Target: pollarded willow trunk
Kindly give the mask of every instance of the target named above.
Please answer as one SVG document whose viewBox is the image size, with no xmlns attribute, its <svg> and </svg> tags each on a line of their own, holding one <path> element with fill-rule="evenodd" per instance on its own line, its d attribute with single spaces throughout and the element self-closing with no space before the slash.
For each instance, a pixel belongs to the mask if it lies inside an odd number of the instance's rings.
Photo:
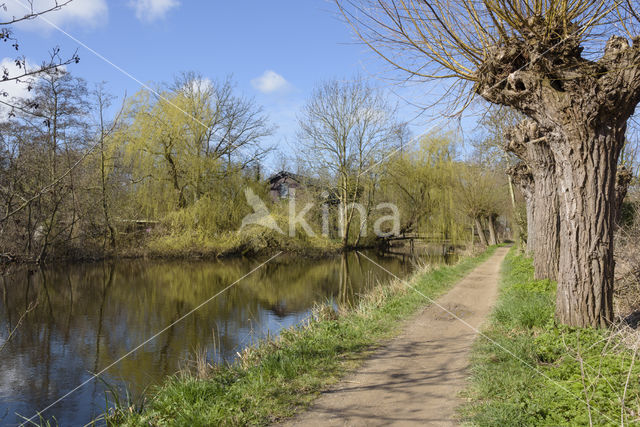
<svg viewBox="0 0 640 427">
<path fill-rule="evenodd" d="M 554 158 L 548 142 L 554 136 L 549 132 L 543 132 L 536 123 L 530 120 L 525 120 L 507 133 L 507 151 L 514 153 L 526 166 L 531 175 L 531 205 L 536 207 L 530 213 L 528 235 L 531 239 L 532 245 L 527 247 L 534 260 L 535 278 L 556 280 L 558 271 L 560 239 L 559 233 L 560 228 L 559 210 Z"/>
<path fill-rule="evenodd" d="M 489 238 L 490 240 L 492 245 L 496 245 L 500 243 L 498 239 L 498 234 L 496 231 L 496 220 L 497 216 L 495 215 L 489 215 L 488 222 L 489 220 Z"/>
<path fill-rule="evenodd" d="M 613 247 L 616 209 L 616 171 L 620 147 L 624 137 L 624 129 L 612 134 L 610 128 L 582 132 L 569 140 L 573 143 L 553 146 L 558 170 L 559 197 L 562 214 L 561 221 L 560 267 L 556 302 L 556 319 L 562 323 L 577 326 L 608 326 L 613 318 L 613 290 L 614 270 Z"/>
<path fill-rule="evenodd" d="M 558 275 L 560 251 L 560 221 L 555 164 L 552 152 L 546 141 L 551 135 L 532 141 L 528 144 L 532 165 L 531 167 L 534 181 L 534 198 L 537 208 L 534 214 L 533 234 L 538 236 L 537 243 L 533 253 L 535 278 L 556 280 Z"/>
<path fill-rule="evenodd" d="M 475 225 L 479 236 L 480 242 L 483 246 L 488 246 L 486 236 L 484 232 L 482 224 L 479 218 L 475 216 L 474 221 Z"/>
<path fill-rule="evenodd" d="M 560 249 L 556 319 L 561 323 L 579 327 L 606 327 L 613 319 L 612 293 L 614 276 L 613 235 L 616 208 L 615 178 L 617 162 L 623 145 L 627 122 L 640 100 L 640 39 L 635 39 L 632 47 L 623 37 L 612 37 L 607 43 L 603 57 L 598 62 L 583 58 L 577 29 L 570 23 L 560 21 L 554 29 L 549 27 L 554 22 L 536 19 L 530 21 L 532 37 L 514 37 L 495 47 L 476 74 L 476 90 L 490 102 L 511 106 L 533 119 L 554 136 L 549 142 L 555 160 L 560 212 Z"/>
<path fill-rule="evenodd" d="M 533 190 L 534 182 L 533 177 L 527 165 L 523 162 L 520 162 L 506 170 L 506 172 L 511 178 L 522 194 L 525 201 L 526 217 L 526 236 L 525 240 L 526 246 L 526 251 L 527 255 L 532 255 L 535 245 L 535 234 L 533 231 L 534 219 L 533 219 L 535 208 L 535 201 L 533 197 Z M 519 225 L 522 230 L 522 222 L 520 218 L 518 218 Z"/>
<path fill-rule="evenodd" d="M 616 180 L 616 210 L 615 217 L 616 225 L 620 225 L 623 203 L 628 191 L 629 186 L 633 178 L 631 171 L 624 166 L 620 166 L 617 171 Z"/>
<path fill-rule="evenodd" d="M 492 245 L 497 245 L 498 243 L 495 224 L 495 216 L 490 214 L 487 218 L 488 222 L 489 234 L 489 244 Z"/>
</svg>

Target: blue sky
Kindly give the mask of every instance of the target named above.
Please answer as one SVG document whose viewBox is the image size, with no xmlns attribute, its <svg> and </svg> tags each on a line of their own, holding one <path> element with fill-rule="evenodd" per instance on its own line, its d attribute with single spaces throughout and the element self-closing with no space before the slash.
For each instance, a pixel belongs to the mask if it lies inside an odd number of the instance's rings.
<svg viewBox="0 0 640 427">
<path fill-rule="evenodd" d="M 421 93 L 421 86 L 401 87 L 387 80 L 390 67 L 354 39 L 350 29 L 341 18 L 333 0 L 207 1 L 163 0 L 74 0 L 59 11 L 45 15 L 48 20 L 68 34 L 62 32 L 40 18 L 14 28 L 21 45 L 21 53 L 33 62 L 40 62 L 55 45 L 61 46 L 63 54 L 71 55 L 77 48 L 81 60 L 79 64 L 70 66 L 69 71 L 88 80 L 90 84 L 106 80 L 109 91 L 117 95 L 132 94 L 140 89 L 140 84 L 81 45 L 90 48 L 143 83 L 168 82 L 180 71 L 196 71 L 211 79 L 220 79 L 232 74 L 239 93 L 263 105 L 271 120 L 280 129 L 268 142 L 289 153 L 295 145 L 296 114 L 310 95 L 315 84 L 324 79 L 347 78 L 359 73 L 377 85 L 415 101 L 429 102 Z M 398 98 L 403 120 L 412 120 L 412 131 L 416 134 L 430 128 L 432 118 L 427 115 L 414 119 L 418 111 Z M 26 0 L 6 0 L 9 15 L 22 15 Z M 36 8 L 51 5 L 53 0 L 35 0 Z M 5 44 L 2 59 L 14 55 L 9 46 Z"/>
</svg>

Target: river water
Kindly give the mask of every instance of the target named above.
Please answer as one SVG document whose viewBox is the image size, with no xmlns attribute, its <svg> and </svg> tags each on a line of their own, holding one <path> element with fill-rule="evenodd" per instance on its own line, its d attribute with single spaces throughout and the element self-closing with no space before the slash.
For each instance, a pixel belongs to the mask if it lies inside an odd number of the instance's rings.
<svg viewBox="0 0 640 427">
<path fill-rule="evenodd" d="M 139 260 L 65 265 L 42 269 L 24 269 L 0 278 L 0 348 L 0 389 L 0 425 L 16 425 L 45 408 L 195 308 L 261 264 L 264 260 L 231 259 L 220 261 L 157 261 Z M 107 370 L 99 380 L 91 380 L 42 414 L 45 419 L 55 418 L 60 425 L 84 425 L 105 410 L 105 389 L 126 390 L 136 399 L 147 387 L 161 383 L 163 378 L 189 366 L 196 351 L 204 351 L 211 363 L 230 361 L 246 346 L 268 334 L 273 335 L 308 318 L 315 304 L 329 303 L 336 307 L 352 305 L 360 294 L 375 283 L 390 281 L 390 274 L 363 257 L 353 253 L 347 255 L 314 260 L 283 255 L 259 268 L 247 277 Z M 416 266 L 416 258 L 412 256 L 391 256 L 367 252 L 367 256 L 395 275 L 406 277 Z M 450 260 L 423 256 L 417 262 L 443 263 Z M 8 332 L 17 326 L 14 337 L 4 345 Z"/>
</svg>

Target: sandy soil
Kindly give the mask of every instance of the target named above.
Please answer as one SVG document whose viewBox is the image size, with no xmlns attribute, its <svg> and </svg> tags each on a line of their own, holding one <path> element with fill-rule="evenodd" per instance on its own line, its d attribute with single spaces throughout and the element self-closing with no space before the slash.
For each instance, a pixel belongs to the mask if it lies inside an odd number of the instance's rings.
<svg viewBox="0 0 640 427">
<path fill-rule="evenodd" d="M 379 350 L 357 371 L 347 377 L 332 389 L 322 394 L 314 403 L 310 409 L 284 424 L 288 426 L 306 426 L 329 425 L 337 426 L 406 425 L 456 425 L 455 409 L 463 400 L 457 395 L 466 385 L 471 347 L 478 333 L 469 327 L 478 328 L 487 317 L 497 296 L 500 266 L 509 248 L 498 248 L 492 257 L 479 266 L 452 288 L 449 292 L 427 307 L 406 325 L 402 333 Z M 458 320 L 455 316 L 464 320 L 469 326 Z M 446 312 L 442 306 L 455 315 Z"/>
</svg>

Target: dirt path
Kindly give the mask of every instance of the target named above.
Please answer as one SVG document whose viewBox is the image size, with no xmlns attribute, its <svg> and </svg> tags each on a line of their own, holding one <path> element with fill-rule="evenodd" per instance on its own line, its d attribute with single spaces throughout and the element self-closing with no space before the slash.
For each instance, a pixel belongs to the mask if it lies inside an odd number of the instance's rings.
<svg viewBox="0 0 640 427">
<path fill-rule="evenodd" d="M 462 402 L 457 393 L 465 387 L 470 350 L 477 333 L 434 304 L 427 307 L 405 327 L 402 334 L 378 351 L 356 372 L 348 377 L 331 390 L 322 394 L 308 411 L 288 422 L 287 426 L 346 425 L 352 426 L 389 425 L 455 425 L 455 408 Z M 500 266 L 509 248 L 498 248 L 492 257 L 479 266 L 436 302 L 476 328 L 480 326 L 489 313 L 497 295 Z"/>
</svg>

